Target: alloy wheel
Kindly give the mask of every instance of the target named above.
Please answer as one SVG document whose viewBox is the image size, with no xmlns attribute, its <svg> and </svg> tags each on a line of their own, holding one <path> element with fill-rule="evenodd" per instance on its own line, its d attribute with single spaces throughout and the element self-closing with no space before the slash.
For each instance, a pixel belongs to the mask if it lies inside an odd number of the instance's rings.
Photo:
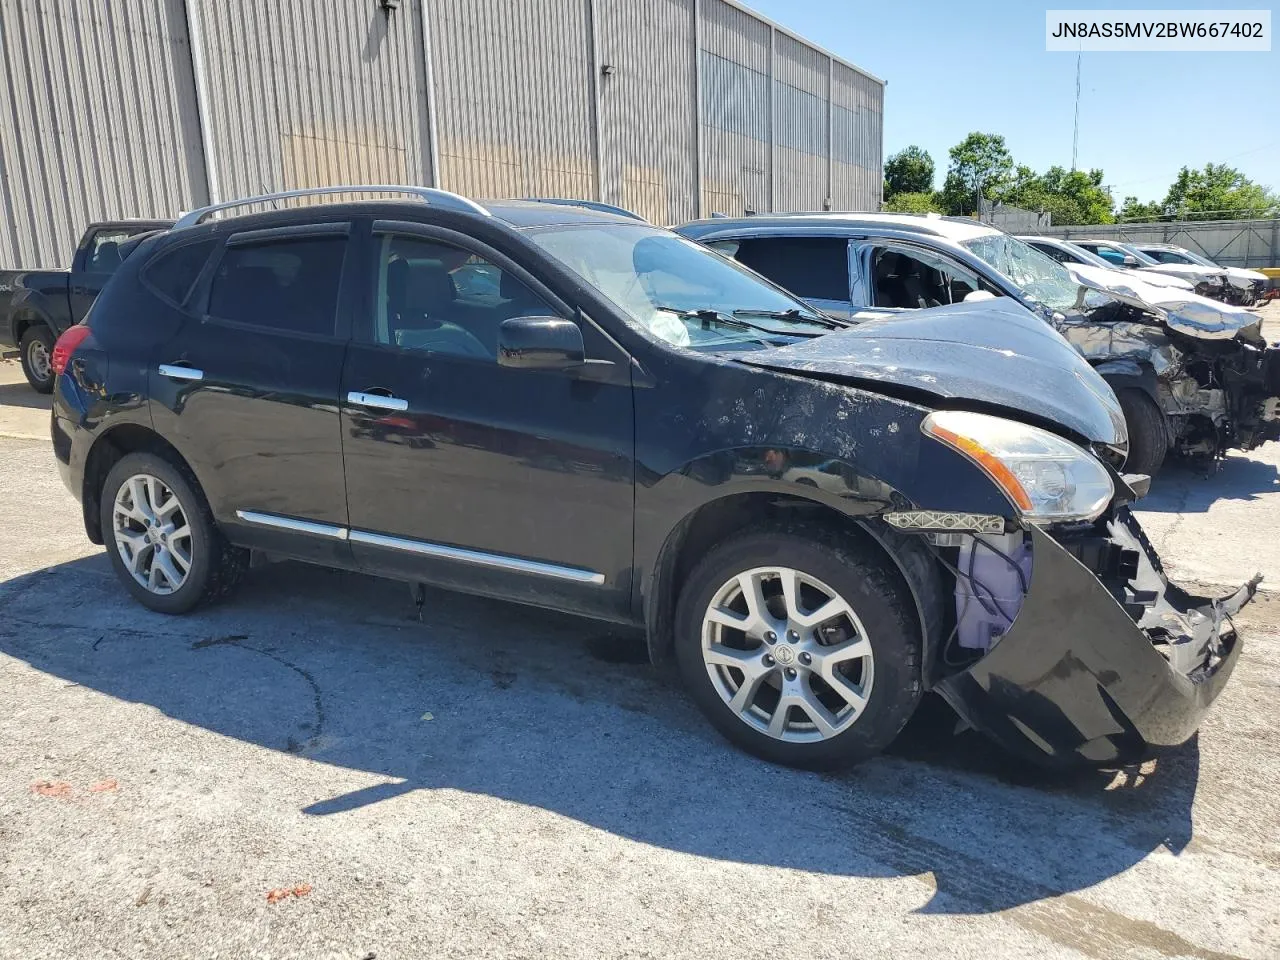
<svg viewBox="0 0 1280 960">
<path fill-rule="evenodd" d="M 743 722 L 773 738 L 788 742 L 814 742 L 835 737 L 855 723 L 866 707 L 874 678 L 874 655 L 864 629 L 851 605 L 827 584 L 796 569 L 785 567 L 759 567 L 742 572 L 723 584 L 713 596 L 703 617 L 701 647 L 706 670 L 721 699 Z"/>
<path fill-rule="evenodd" d="M 147 474 L 138 474 L 128 478 L 118 489 L 113 508 L 113 529 L 116 548 L 126 568 L 138 583 L 152 594 L 165 595 L 175 592 L 186 582 L 192 563 L 192 536 L 186 513 L 176 494 L 158 478 Z"/>
</svg>

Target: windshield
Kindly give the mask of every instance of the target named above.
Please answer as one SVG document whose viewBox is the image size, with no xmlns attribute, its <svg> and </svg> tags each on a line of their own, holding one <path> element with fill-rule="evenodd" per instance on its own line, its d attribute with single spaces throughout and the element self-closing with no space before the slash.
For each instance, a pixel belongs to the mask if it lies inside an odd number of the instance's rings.
<svg viewBox="0 0 1280 960">
<path fill-rule="evenodd" d="M 1113 249 L 1122 257 L 1125 255 L 1132 255 L 1138 260 L 1140 264 L 1148 266 L 1160 264 L 1158 260 L 1152 256 L 1134 247 L 1110 247 L 1107 249 Z"/>
<path fill-rule="evenodd" d="M 1114 265 L 1103 258 L 1092 252 L 1081 247 L 1076 246 L 1068 242 L 1064 242 L 1064 246 L 1070 250 L 1071 254 L 1078 257 L 1080 261 L 1089 265 L 1110 269 L 1114 269 Z"/>
<path fill-rule="evenodd" d="M 646 225 L 601 222 L 526 229 L 531 240 L 605 295 L 639 328 L 674 345 L 699 349 L 717 349 L 731 346 L 761 348 L 791 343 L 824 332 L 833 324 L 809 306 L 728 259 L 674 233 Z"/>
<path fill-rule="evenodd" d="M 1064 265 L 1013 236 L 1002 233 L 992 233 L 965 241 L 961 244 L 981 260 L 1008 278 L 1031 299 L 1060 313 L 1076 309 L 1082 294 L 1082 288 L 1072 277 Z"/>
<path fill-rule="evenodd" d="M 1188 250 L 1182 249 L 1175 251 L 1170 251 L 1182 261 L 1203 266 L 1216 268 L 1219 266 L 1205 257 Z"/>
</svg>

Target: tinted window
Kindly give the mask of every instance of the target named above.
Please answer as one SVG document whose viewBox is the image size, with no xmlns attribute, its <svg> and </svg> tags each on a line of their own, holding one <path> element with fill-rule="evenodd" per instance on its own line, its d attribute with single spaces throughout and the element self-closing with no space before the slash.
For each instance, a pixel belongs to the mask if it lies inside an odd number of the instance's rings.
<svg viewBox="0 0 1280 960">
<path fill-rule="evenodd" d="M 379 343 L 405 348 L 482 359 L 496 358 L 499 326 L 506 319 L 519 316 L 546 316 L 558 313 L 520 280 L 481 257 L 460 248 L 412 236 L 384 235 L 378 237 L 378 268 L 375 275 L 373 339 Z"/>
<path fill-rule="evenodd" d="M 741 263 L 801 297 L 849 302 L 850 291 L 847 241 L 841 238 L 757 238 L 740 240 L 735 258 Z"/>
<path fill-rule="evenodd" d="M 345 237 L 314 237 L 282 240 L 257 244 L 227 246 L 212 281 L 208 311 L 213 317 L 291 332 L 326 335 L 334 335 L 337 299 L 346 241 Z"/>
<path fill-rule="evenodd" d="M 153 291 L 177 305 L 184 303 L 217 241 L 207 240 L 202 242 L 180 246 L 163 253 L 147 266 L 142 279 Z"/>
</svg>

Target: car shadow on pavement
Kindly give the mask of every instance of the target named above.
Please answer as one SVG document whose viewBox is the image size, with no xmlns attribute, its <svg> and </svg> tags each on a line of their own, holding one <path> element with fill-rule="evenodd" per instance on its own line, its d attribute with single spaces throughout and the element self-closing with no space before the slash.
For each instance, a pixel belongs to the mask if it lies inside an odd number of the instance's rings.
<svg viewBox="0 0 1280 960">
<path fill-rule="evenodd" d="M 0 406 L 20 407 L 32 409 L 51 409 L 52 400 L 50 395 L 37 393 L 25 380 L 21 382 L 9 383 L 0 383 Z"/>
<path fill-rule="evenodd" d="M 1219 501 L 1255 501 L 1264 493 L 1280 491 L 1280 467 L 1241 455 L 1230 455 L 1215 467 L 1210 468 L 1187 461 L 1170 460 L 1152 483 L 1150 492 L 1135 505 L 1142 511 L 1173 513 L 1203 513 Z"/>
<path fill-rule="evenodd" d="M 292 784 L 262 784 L 261 801 L 329 818 L 397 796 L 400 803 L 433 804 L 436 790 L 470 791 L 544 809 L 635 841 L 703 857 L 837 875 L 922 878 L 937 888 L 922 911 L 959 914 L 991 912 L 1084 889 L 1127 870 L 1161 847 L 1178 854 L 1190 840 L 1200 757 L 1195 741 L 1139 768 L 1050 775 L 1026 768 L 974 733 L 953 736 L 955 720 L 939 702 L 928 701 L 886 756 L 839 775 L 818 775 L 771 766 L 734 750 L 711 730 L 670 678 L 646 664 L 643 637 L 595 623 L 508 604 L 431 591 L 420 623 L 405 585 L 290 563 L 254 570 L 232 601 L 181 619 L 152 614 L 127 599 L 101 554 L 0 583 L 0 651 L 46 673 L 121 700 L 150 705 L 175 720 L 319 764 L 370 772 L 382 781 L 349 793 L 340 787 L 308 797 Z M 314 766 L 305 783 L 326 775 L 327 767 Z"/>
</svg>

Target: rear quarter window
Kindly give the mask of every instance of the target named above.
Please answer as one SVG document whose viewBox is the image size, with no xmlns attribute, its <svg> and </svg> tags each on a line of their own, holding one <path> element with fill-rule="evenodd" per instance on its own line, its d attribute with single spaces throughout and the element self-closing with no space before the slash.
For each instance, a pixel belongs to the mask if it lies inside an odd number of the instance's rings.
<svg viewBox="0 0 1280 960">
<path fill-rule="evenodd" d="M 210 239 L 196 243 L 185 244 L 163 252 L 149 263 L 142 273 L 142 281 L 152 291 L 172 304 L 179 306 L 184 304 L 218 241 Z"/>
</svg>

